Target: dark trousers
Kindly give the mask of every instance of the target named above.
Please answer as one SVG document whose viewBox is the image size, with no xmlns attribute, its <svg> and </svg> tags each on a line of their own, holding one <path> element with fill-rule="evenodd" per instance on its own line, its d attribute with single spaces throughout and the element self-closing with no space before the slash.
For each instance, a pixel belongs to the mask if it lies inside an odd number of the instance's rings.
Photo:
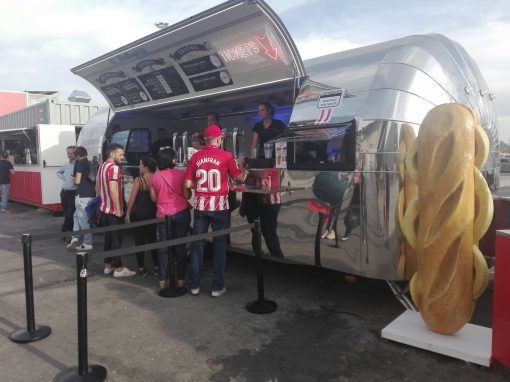
<svg viewBox="0 0 510 382">
<path fill-rule="evenodd" d="M 213 231 L 224 229 L 229 227 L 229 211 L 201 211 L 195 210 L 194 214 L 193 233 L 195 235 L 206 233 L 211 225 Z M 223 289 L 224 285 L 224 275 L 226 256 L 226 244 L 227 234 L 213 238 L 213 281 L 212 290 L 217 291 Z M 203 269 L 203 263 L 204 241 L 200 240 L 193 243 L 193 247 L 191 259 L 191 267 L 189 277 L 189 289 L 198 288 L 200 285 L 200 281 Z"/>
<path fill-rule="evenodd" d="M 258 213 L 251 213 L 246 216 L 249 223 L 253 223 L 257 218 L 260 218 L 260 224 L 261 232 L 271 256 L 278 257 L 284 257 L 280 246 L 280 242 L 277 233 L 277 223 L 278 216 L 281 206 L 280 204 L 274 204 L 258 203 Z M 254 253 L 256 248 L 256 241 L 255 236 L 252 232 L 252 246 Z"/>
<path fill-rule="evenodd" d="M 135 246 L 138 246 L 157 242 L 157 226 L 154 224 L 152 225 L 137 227 L 133 229 Z M 144 259 L 145 252 L 137 252 L 136 256 L 138 268 L 145 268 L 145 264 Z M 153 249 L 155 250 L 151 250 L 151 254 L 153 261 L 155 267 L 158 263 L 158 249 Z M 137 219 L 132 221 L 138 221 Z"/>
<path fill-rule="evenodd" d="M 104 243 L 104 251 L 120 249 L 122 244 L 122 232 L 120 229 L 119 231 L 105 232 Z M 101 213 L 101 222 L 103 227 L 116 225 L 120 225 L 124 223 L 124 219 L 116 216 L 104 213 Z M 122 267 L 121 256 L 116 256 L 103 259 L 105 263 L 113 263 L 114 268 L 118 268 Z"/>
<path fill-rule="evenodd" d="M 170 271 L 170 256 L 172 250 L 175 257 L 177 277 L 178 280 L 184 280 L 186 273 L 186 244 L 179 245 L 168 248 L 160 248 L 158 254 L 159 274 L 159 278 L 161 281 L 173 279 L 174 275 Z M 190 211 L 186 209 L 171 216 L 170 232 L 171 240 L 188 236 L 191 217 Z M 158 223 L 158 231 L 159 241 L 163 241 L 168 240 L 165 223 Z"/>
<path fill-rule="evenodd" d="M 60 195 L 64 218 L 64 222 L 61 227 L 61 231 L 64 232 L 73 231 L 74 222 L 73 218 L 75 210 L 75 202 L 76 190 L 66 190 L 62 189 Z"/>
</svg>

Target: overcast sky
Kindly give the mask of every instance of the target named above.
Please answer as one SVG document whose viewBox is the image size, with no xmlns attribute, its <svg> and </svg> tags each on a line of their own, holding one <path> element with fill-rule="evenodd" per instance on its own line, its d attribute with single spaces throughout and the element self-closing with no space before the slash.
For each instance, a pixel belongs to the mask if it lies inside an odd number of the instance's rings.
<svg viewBox="0 0 510 382">
<path fill-rule="evenodd" d="M 500 135 L 506 142 L 510 140 L 510 8 L 508 0 L 475 1 L 471 0 L 424 0 L 420 1 L 372 0 L 267 0 L 284 22 L 295 41 L 304 59 L 397 38 L 412 34 L 440 33 L 459 42 L 477 62 L 491 92 L 496 94 L 496 106 L 499 122 Z M 63 100 L 75 89 L 86 90 L 93 98 L 93 103 L 106 104 L 102 96 L 84 80 L 71 74 L 70 68 L 155 31 L 154 23 L 160 21 L 174 23 L 222 2 L 217 0 L 181 0 L 177 1 L 159 0 L 96 0 L 80 1 L 58 0 L 0 0 L 0 90 L 58 90 Z"/>
</svg>

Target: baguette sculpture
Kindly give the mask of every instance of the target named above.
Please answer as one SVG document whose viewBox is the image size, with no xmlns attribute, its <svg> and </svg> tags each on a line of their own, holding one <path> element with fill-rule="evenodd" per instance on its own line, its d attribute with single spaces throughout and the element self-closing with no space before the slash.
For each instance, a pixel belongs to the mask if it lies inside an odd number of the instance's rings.
<svg viewBox="0 0 510 382">
<path fill-rule="evenodd" d="M 427 114 L 420 127 L 418 137 L 405 158 L 406 173 L 418 186 L 418 194 L 408 205 L 400 225 L 408 244 L 417 252 L 417 270 L 411 281 L 411 293 L 413 300 L 420 310 L 421 316 L 432 331 L 443 334 L 453 334 L 462 328 L 470 319 L 474 311 L 476 299 L 481 295 L 488 283 L 488 267 L 477 244 L 488 228 L 492 219 L 493 207 L 491 194 L 479 169 L 486 161 L 489 149 L 488 138 L 477 122 L 476 116 L 472 110 L 460 104 L 446 104 L 435 107 Z"/>
<path fill-rule="evenodd" d="M 397 225 L 399 236 L 399 250 L 398 275 L 400 279 L 410 280 L 416 271 L 417 262 L 415 250 L 405 239 L 401 225 L 403 221 L 405 212 L 412 200 L 417 196 L 418 192 L 417 185 L 405 171 L 405 157 L 407 153 L 416 139 L 416 135 L 412 126 L 408 124 L 403 124 L 401 130 L 399 145 L 398 167 L 399 169 L 399 201 L 397 205 Z"/>
</svg>

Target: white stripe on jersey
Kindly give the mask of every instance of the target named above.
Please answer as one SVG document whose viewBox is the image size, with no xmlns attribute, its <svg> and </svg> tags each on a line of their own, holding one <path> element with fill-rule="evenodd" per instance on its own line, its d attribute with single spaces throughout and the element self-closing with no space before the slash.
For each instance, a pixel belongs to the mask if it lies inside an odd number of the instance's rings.
<svg viewBox="0 0 510 382">
<path fill-rule="evenodd" d="M 107 178 L 107 174 L 111 166 L 111 163 L 107 162 L 106 162 L 105 166 L 104 164 L 102 175 L 101 173 L 102 193 L 103 198 L 105 201 L 105 212 L 108 213 L 111 211 L 111 205 L 109 195 L 108 185 Z"/>
<path fill-rule="evenodd" d="M 277 193 L 273 193 L 266 195 L 264 195 L 263 200 L 264 203 L 267 204 L 281 204 L 281 193 L 279 192 L 275 192 Z"/>
<path fill-rule="evenodd" d="M 109 168 L 109 164 L 106 164 L 103 169 L 103 173 L 101 178 L 102 186 L 102 193 L 105 200 L 106 212 L 109 213 L 111 209 L 110 200 L 108 193 L 109 193 L 108 187 L 108 183 L 106 179 Z"/>
<path fill-rule="evenodd" d="M 202 211 L 223 211 L 229 209 L 228 197 L 224 195 L 209 195 L 205 196 L 199 196 L 195 197 L 194 204 L 194 209 Z"/>
<path fill-rule="evenodd" d="M 118 172 L 119 168 L 118 166 L 113 166 L 113 179 L 117 180 L 118 176 Z"/>
</svg>

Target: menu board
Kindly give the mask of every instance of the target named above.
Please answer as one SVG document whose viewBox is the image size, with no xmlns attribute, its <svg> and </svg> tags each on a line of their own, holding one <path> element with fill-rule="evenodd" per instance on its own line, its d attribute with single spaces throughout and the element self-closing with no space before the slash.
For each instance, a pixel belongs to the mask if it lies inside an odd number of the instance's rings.
<svg viewBox="0 0 510 382">
<path fill-rule="evenodd" d="M 145 102 L 149 100 L 149 98 L 139 83 L 136 79 L 131 78 L 117 83 L 119 87 L 120 87 L 127 98 L 130 104 L 136 104 Z"/>
<path fill-rule="evenodd" d="M 217 54 L 212 54 L 184 62 L 179 64 L 181 68 L 187 76 L 191 76 L 210 71 L 215 70 L 224 67 L 223 62 Z"/>
<path fill-rule="evenodd" d="M 149 93 L 153 100 L 157 100 L 184 94 L 188 94 L 188 90 L 184 82 L 174 67 L 169 67 L 152 72 L 137 77 L 142 83 Z"/>
<path fill-rule="evenodd" d="M 112 84 L 110 85 L 102 86 L 101 89 L 113 106 L 118 107 L 122 107 L 128 105 L 129 103 L 127 99 L 124 95 L 120 87 L 116 84 Z"/>
<path fill-rule="evenodd" d="M 219 71 L 211 73 L 205 74 L 198 76 L 189 78 L 190 81 L 193 87 L 196 92 L 206 90 L 208 90 L 224 86 L 232 85 L 233 83 L 231 77 L 227 71 Z"/>
</svg>

